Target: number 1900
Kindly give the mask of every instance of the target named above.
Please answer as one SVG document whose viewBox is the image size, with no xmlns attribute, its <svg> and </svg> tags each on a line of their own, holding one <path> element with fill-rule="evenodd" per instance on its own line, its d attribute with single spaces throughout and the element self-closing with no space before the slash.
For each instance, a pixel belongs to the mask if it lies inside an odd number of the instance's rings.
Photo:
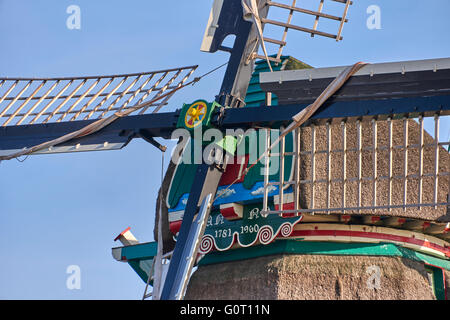
<svg viewBox="0 0 450 320">
<path fill-rule="evenodd" d="M 215 238 L 225 238 L 232 237 L 233 233 L 230 227 L 227 229 L 223 229 L 215 230 Z M 241 226 L 240 229 L 240 234 L 255 233 L 256 233 L 259 231 L 259 227 L 256 223 L 255 225 L 251 225 Z"/>
<path fill-rule="evenodd" d="M 240 232 L 241 234 L 246 233 L 254 233 L 259 231 L 259 227 L 256 223 L 255 225 L 249 225 L 251 226 L 245 225 L 247 226 L 241 226 L 241 232 Z"/>
</svg>

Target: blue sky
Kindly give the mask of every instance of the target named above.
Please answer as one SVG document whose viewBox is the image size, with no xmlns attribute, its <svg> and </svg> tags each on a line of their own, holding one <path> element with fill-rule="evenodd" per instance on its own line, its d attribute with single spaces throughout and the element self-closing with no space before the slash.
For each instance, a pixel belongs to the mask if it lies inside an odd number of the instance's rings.
<svg viewBox="0 0 450 320">
<path fill-rule="evenodd" d="M 0 163 L 0 248 L 2 255 L 0 266 L 0 299 L 140 299 L 145 286 L 135 273 L 125 264 L 117 262 L 111 257 L 111 247 L 118 246 L 113 241 L 116 235 L 128 226 L 141 242 L 152 241 L 155 200 L 160 181 L 161 155 L 153 146 L 136 139 L 123 150 L 74 154 L 31 156 L 23 163 L 13 160 Z M 212 0 L 179 1 L 117 0 L 60 0 L 56 1 L 0 0 L 0 76 L 40 77 L 129 73 L 195 64 L 199 64 L 197 76 L 228 60 L 227 53 L 208 54 L 199 51 Z M 380 62 L 450 57 L 450 21 L 447 16 L 450 11 L 450 2 L 446 0 L 421 1 L 415 0 L 355 0 L 349 14 L 349 22 L 344 28 L 344 41 L 339 43 L 329 39 L 313 38 L 303 33 L 289 32 L 288 45 L 284 52 L 317 67 L 353 64 L 357 61 Z M 223 69 L 195 86 L 179 92 L 171 100 L 167 110 L 172 110 L 200 98 L 212 101 L 220 86 Z M 66 289 L 66 267 L 77 264 L 81 269 L 81 290 Z M 70 30 L 66 27 L 67 7 L 74 4 L 81 8 L 81 30 Z M 381 8 L 381 30 L 369 30 L 366 26 L 367 14 L 365 9 L 374 4 Z M 441 129 L 448 131 L 448 121 Z"/>
</svg>

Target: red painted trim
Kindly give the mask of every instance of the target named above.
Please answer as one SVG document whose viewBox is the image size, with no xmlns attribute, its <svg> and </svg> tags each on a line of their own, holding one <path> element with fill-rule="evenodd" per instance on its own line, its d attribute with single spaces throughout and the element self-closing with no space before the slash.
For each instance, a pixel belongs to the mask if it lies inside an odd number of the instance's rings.
<svg viewBox="0 0 450 320">
<path fill-rule="evenodd" d="M 234 162 L 233 164 L 229 164 L 227 165 L 225 173 L 223 174 L 219 183 L 219 186 L 229 185 L 233 183 L 241 183 L 243 182 L 245 177 L 242 173 L 243 173 L 243 168 L 247 168 L 249 160 L 249 156 L 248 154 L 244 156 L 237 156 L 237 154 L 234 158 Z M 239 176 L 240 174 L 241 176 L 240 180 L 235 181 Z"/>
<path fill-rule="evenodd" d="M 169 224 L 169 228 L 172 233 L 172 234 L 176 235 L 179 231 L 181 227 L 182 221 L 183 220 L 177 220 L 179 221 L 170 222 Z"/>
<path fill-rule="evenodd" d="M 291 203 L 283 203 L 283 210 L 293 210 L 295 209 L 295 205 L 294 202 L 289 202 Z M 276 211 L 280 210 L 280 206 L 279 204 L 275 204 L 275 209 Z M 292 216 L 294 216 L 293 214 Z"/>
<path fill-rule="evenodd" d="M 220 208 L 220 213 L 228 220 L 232 220 L 236 219 L 241 218 L 237 213 L 235 210 L 236 209 L 232 206 L 231 206 L 224 208 Z"/>
<path fill-rule="evenodd" d="M 295 213 L 283 213 L 280 215 L 284 218 L 289 218 L 297 216 L 297 214 Z M 289 210 L 291 209 L 287 209 L 285 210 Z"/>
<path fill-rule="evenodd" d="M 448 257 L 450 257 L 450 249 L 439 245 L 434 243 L 417 239 L 413 237 L 409 237 L 393 235 L 384 233 L 368 232 L 355 231 L 333 230 L 294 230 L 290 236 L 317 236 L 354 237 L 371 238 L 385 240 L 408 243 L 420 246 L 429 248 L 443 253 Z"/>
<path fill-rule="evenodd" d="M 121 236 L 125 233 L 131 229 L 131 227 L 128 227 L 128 228 L 121 232 L 114 240 L 115 241 L 119 239 L 120 237 Z"/>
<path fill-rule="evenodd" d="M 372 219 L 372 223 L 374 223 L 380 221 L 380 216 L 372 216 L 371 221 Z"/>
<path fill-rule="evenodd" d="M 351 217 L 350 215 L 342 215 L 341 217 L 344 222 L 347 223 L 350 221 Z"/>
</svg>

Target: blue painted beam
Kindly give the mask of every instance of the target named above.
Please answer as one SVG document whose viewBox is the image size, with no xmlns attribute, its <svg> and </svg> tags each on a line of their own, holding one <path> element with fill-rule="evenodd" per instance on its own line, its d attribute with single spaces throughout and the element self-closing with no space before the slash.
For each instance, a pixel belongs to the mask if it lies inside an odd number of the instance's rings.
<svg viewBox="0 0 450 320">
<path fill-rule="evenodd" d="M 430 116 L 434 114 L 445 115 L 450 115 L 450 95 L 443 96 L 425 97 L 415 97 L 388 99 L 372 100 L 342 101 L 329 101 L 322 106 L 310 119 L 319 121 L 332 119 L 365 118 L 369 119 L 374 117 L 383 118 L 391 117 L 395 118 L 404 116 L 411 117 L 416 117 L 421 114 L 426 116 Z M 256 126 L 279 126 L 281 123 L 286 124 L 290 122 L 293 116 L 308 106 L 308 104 L 294 104 L 290 105 L 282 105 L 267 107 L 236 109 L 227 109 L 224 116 L 221 124 L 223 129 L 230 128 L 250 128 Z"/>
<path fill-rule="evenodd" d="M 123 117 L 117 120 L 96 133 L 79 139 L 78 138 L 58 146 L 74 146 L 78 144 L 85 145 L 103 145 L 106 141 L 111 145 L 125 146 L 134 135 L 144 128 L 149 135 L 159 137 L 170 138 L 172 132 L 175 128 L 179 113 L 179 111 L 174 112 L 151 114 Z M 60 137 L 64 135 L 78 130 L 94 122 L 95 120 L 85 120 L 81 121 L 54 123 L 13 126 L 0 127 L 0 154 L 7 152 L 37 145 Z"/>
<path fill-rule="evenodd" d="M 403 116 L 416 117 L 420 114 L 429 116 L 435 114 L 450 115 L 450 95 L 442 95 L 440 96 L 395 98 L 391 99 L 344 101 L 335 101 L 331 100 L 324 104 L 310 119 L 315 120 L 341 119 L 352 118 L 369 118 L 376 117 L 385 118 L 390 116 L 394 118 Z M 175 129 L 179 111 L 176 112 L 131 116 L 118 120 L 95 134 L 66 143 L 65 145 L 88 144 L 102 144 L 106 141 L 112 143 L 121 143 L 125 144 L 133 137 L 133 133 L 145 130 L 150 136 L 169 138 L 171 133 Z M 308 104 L 294 104 L 267 107 L 230 109 L 226 109 L 220 122 L 215 124 L 224 129 L 231 128 L 241 128 L 245 129 L 257 126 L 278 126 L 284 123 L 289 123 L 293 116 L 305 108 Z M 10 150 L 28 147 L 50 140 L 79 129 L 93 122 L 91 121 L 76 121 L 76 122 L 29 125 L 9 127 L 0 127 L 0 150 Z"/>
</svg>

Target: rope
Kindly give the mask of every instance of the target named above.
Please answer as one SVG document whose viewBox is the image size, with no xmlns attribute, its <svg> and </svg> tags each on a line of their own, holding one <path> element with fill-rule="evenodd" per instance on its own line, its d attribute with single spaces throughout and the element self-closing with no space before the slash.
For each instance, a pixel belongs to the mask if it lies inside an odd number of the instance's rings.
<svg viewBox="0 0 450 320">
<path fill-rule="evenodd" d="M 264 157 L 289 133 L 299 127 L 305 122 L 335 93 L 343 86 L 348 79 L 368 63 L 359 62 L 355 64 L 346 68 L 334 79 L 314 102 L 310 105 L 292 117 L 293 120 L 287 128 L 281 132 L 280 136 L 271 145 L 257 160 L 256 162 L 249 167 L 244 171 L 244 176 Z"/>
<path fill-rule="evenodd" d="M 348 79 L 368 63 L 359 62 L 344 69 L 327 87 L 313 103 L 292 117 L 293 120 L 290 124 L 280 135 L 265 151 L 251 166 L 245 169 L 242 176 L 234 180 L 215 200 L 219 198 L 233 185 L 240 179 L 243 179 L 254 166 L 261 161 L 263 157 L 267 156 L 272 149 L 289 133 L 299 127 L 305 122 L 335 93 L 345 84 Z"/>
<path fill-rule="evenodd" d="M 204 74 L 199 77 L 194 78 L 194 81 L 198 82 L 201 78 L 205 77 L 214 72 L 218 70 L 228 64 L 228 62 L 226 62 L 217 67 L 211 70 Z M 195 84 L 194 82 L 193 86 Z"/>
<path fill-rule="evenodd" d="M 255 26 L 257 31 L 259 41 L 261 44 L 262 49 L 268 65 L 271 72 L 273 71 L 267 52 L 264 41 L 262 26 L 261 20 L 259 16 L 259 12 L 258 7 L 256 0 L 242 0 L 243 14 L 244 20 L 252 22 Z M 257 41 L 255 47 L 255 49 L 257 45 Z"/>
<path fill-rule="evenodd" d="M 179 90 L 188 86 L 193 85 L 198 82 L 203 78 L 227 64 L 225 63 L 202 75 L 185 84 L 181 84 L 176 88 L 149 101 L 128 109 L 128 110 L 121 112 L 117 112 L 106 118 L 100 119 L 78 130 L 53 140 L 13 153 L 9 155 L 0 156 L 0 162 L 3 160 L 10 160 L 25 155 L 29 155 L 38 151 L 52 147 L 70 140 L 83 137 L 97 132 L 118 119 L 126 116 L 140 109 L 147 107 L 164 98 L 172 95 Z"/>
</svg>

